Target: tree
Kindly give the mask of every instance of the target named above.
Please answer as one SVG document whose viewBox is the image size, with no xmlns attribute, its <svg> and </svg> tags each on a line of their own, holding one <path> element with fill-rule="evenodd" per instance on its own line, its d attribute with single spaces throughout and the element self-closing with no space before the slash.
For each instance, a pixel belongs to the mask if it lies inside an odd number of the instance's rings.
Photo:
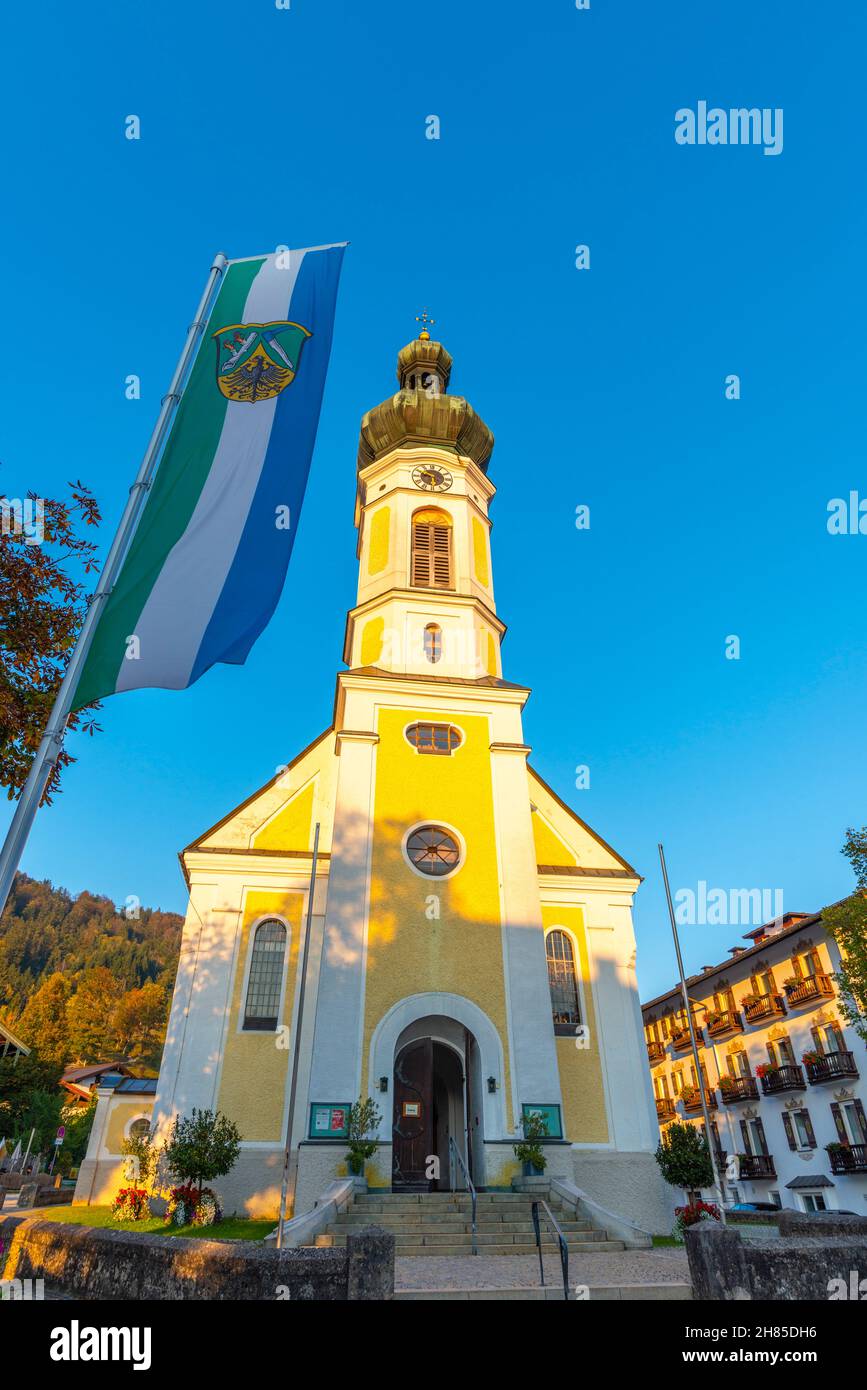
<svg viewBox="0 0 867 1390">
<path fill-rule="evenodd" d="M 163 1152 L 166 1166 L 171 1174 L 181 1182 L 198 1186 L 200 1196 L 204 1184 L 228 1173 L 234 1165 L 240 1152 L 241 1134 L 236 1124 L 221 1113 L 193 1108 L 190 1117 L 176 1116 L 171 1134 Z"/>
<path fill-rule="evenodd" d="M 377 1131 L 382 1119 L 382 1115 L 376 1103 L 370 1096 L 357 1101 L 350 1106 L 347 1125 L 347 1138 L 350 1150 L 347 1156 L 349 1172 L 355 1175 L 363 1175 L 365 1162 L 376 1153 L 379 1144 L 375 1139 L 368 1137 Z"/>
<path fill-rule="evenodd" d="M 846 1020 L 867 1043 L 867 825 L 857 829 L 848 826 L 841 852 L 849 861 L 856 879 L 856 891 L 841 902 L 822 910 L 822 923 L 841 950 L 842 964 L 834 976 L 840 995 L 840 1005 Z"/>
<path fill-rule="evenodd" d="M 67 976 L 57 970 L 42 981 L 36 992 L 29 999 L 16 1025 L 16 1030 L 27 1044 L 38 1051 L 41 1058 L 65 1065 L 69 1055 L 69 1032 L 67 1016 L 67 1006 L 72 990 Z"/>
<path fill-rule="evenodd" d="M 8 1139 L 13 1135 L 19 1135 L 23 1129 L 25 1116 L 28 1112 L 32 1095 L 37 1092 L 56 1092 L 61 1104 L 62 1099 L 57 1088 L 61 1070 L 57 1064 L 41 1060 L 34 1054 L 24 1056 L 0 1058 L 0 1137 Z"/>
<path fill-rule="evenodd" d="M 672 1123 L 662 1136 L 656 1152 L 656 1160 L 665 1181 L 670 1185 L 684 1190 L 689 1193 L 714 1184 L 713 1168 L 707 1144 L 703 1134 L 693 1126 L 688 1124 Z"/>
<path fill-rule="evenodd" d="M 142 1060 L 158 1067 L 167 1021 L 169 1002 L 167 991 L 155 982 L 148 981 L 139 989 L 130 990 L 122 996 L 116 1008 L 112 1022 L 112 1030 L 118 1047 L 125 1056 Z"/>
<path fill-rule="evenodd" d="M 98 525 L 101 518 L 94 496 L 82 482 L 69 483 L 71 495 L 68 500 L 46 499 L 42 500 L 41 539 L 32 527 L 10 523 L 40 502 L 31 493 L 25 507 L 0 495 L 4 521 L 0 542 L 0 785 L 7 787 L 9 800 L 20 792 L 39 744 L 87 608 L 87 576 L 97 568 L 95 544 L 86 539 L 80 528 Z M 63 748 L 48 780 L 42 801 L 49 804 L 59 787 L 62 770 L 75 759 Z M 68 727 L 93 733 L 99 728 L 87 714 L 100 707 L 97 702 L 71 715 Z"/>
<path fill-rule="evenodd" d="M 113 1026 L 114 1015 L 123 990 L 110 970 L 103 966 L 97 966 L 83 972 L 77 983 L 77 988 L 67 1004 L 67 1016 L 70 1054 L 80 1063 L 90 1063 L 108 1060 L 118 1055 Z"/>
<path fill-rule="evenodd" d="M 65 1127 L 64 1142 L 60 1149 L 56 1167 L 65 1175 L 74 1167 L 79 1167 L 85 1156 L 97 1106 L 97 1100 L 95 1096 L 89 1104 L 63 1108 L 62 1121 Z"/>
</svg>

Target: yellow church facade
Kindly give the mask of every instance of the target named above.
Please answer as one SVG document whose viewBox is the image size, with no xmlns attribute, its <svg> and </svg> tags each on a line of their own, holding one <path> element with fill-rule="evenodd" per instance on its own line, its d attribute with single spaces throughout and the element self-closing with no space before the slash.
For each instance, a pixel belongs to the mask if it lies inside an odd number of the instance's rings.
<svg viewBox="0 0 867 1390">
<path fill-rule="evenodd" d="M 456 1149 L 479 1190 L 507 1189 L 521 1172 L 513 1150 L 528 1112 L 545 1118 L 547 1173 L 573 1182 L 593 1199 L 647 1229 L 668 1229 L 669 1216 L 652 1155 L 658 1139 L 636 985 L 632 905 L 640 875 L 576 815 L 530 767 L 522 717 L 530 690 L 503 678 L 490 537 L 492 433 L 464 398 L 448 394 L 452 358 L 424 333 L 398 355 L 398 392 L 362 420 L 357 472 L 358 594 L 348 620 L 331 726 L 269 782 L 182 852 L 190 898 L 154 1116 L 159 1132 L 194 1107 L 218 1109 L 236 1122 L 244 1139 L 238 1165 L 219 1185 L 229 1210 L 276 1215 L 290 1113 L 296 1214 L 309 1210 L 332 1178 L 346 1173 L 345 1115 L 352 1101 L 372 1095 L 382 1114 L 377 1151 L 364 1172 L 370 1188 L 424 1190 L 463 1185 L 453 1160 Z M 299 1035 L 302 961 L 307 957 Z"/>
</svg>

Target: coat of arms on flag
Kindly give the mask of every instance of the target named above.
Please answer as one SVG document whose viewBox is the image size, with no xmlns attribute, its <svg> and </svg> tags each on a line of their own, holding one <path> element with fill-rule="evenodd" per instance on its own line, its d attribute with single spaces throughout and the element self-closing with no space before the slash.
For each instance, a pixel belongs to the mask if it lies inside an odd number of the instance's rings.
<svg viewBox="0 0 867 1390">
<path fill-rule="evenodd" d="M 227 399 L 252 403 L 272 398 L 285 389 L 294 380 L 304 343 L 312 333 L 300 324 L 285 320 L 266 323 L 231 324 L 211 334 L 217 345 L 217 383 L 221 392 Z"/>
</svg>

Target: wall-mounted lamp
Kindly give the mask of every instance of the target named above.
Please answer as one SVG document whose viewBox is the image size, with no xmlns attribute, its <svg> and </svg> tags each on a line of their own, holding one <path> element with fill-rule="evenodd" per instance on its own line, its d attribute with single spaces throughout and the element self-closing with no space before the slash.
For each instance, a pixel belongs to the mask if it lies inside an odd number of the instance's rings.
<svg viewBox="0 0 867 1390">
<path fill-rule="evenodd" d="M 381 1076 L 379 1079 L 379 1090 L 384 1093 L 388 1091 L 388 1076 Z"/>
<path fill-rule="evenodd" d="M 489 1076 L 487 1079 L 487 1087 L 488 1093 L 494 1094 L 497 1090 L 497 1082 L 495 1076 Z"/>
</svg>

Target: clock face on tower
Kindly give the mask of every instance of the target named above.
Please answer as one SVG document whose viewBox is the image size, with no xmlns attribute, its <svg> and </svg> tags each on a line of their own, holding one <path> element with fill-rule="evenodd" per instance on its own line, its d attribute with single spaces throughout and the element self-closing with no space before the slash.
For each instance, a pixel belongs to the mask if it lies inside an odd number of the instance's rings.
<svg viewBox="0 0 867 1390">
<path fill-rule="evenodd" d="M 415 485 L 423 490 L 438 491 L 446 491 L 452 486 L 453 477 L 447 470 L 430 465 L 415 468 L 412 475 Z"/>
</svg>

